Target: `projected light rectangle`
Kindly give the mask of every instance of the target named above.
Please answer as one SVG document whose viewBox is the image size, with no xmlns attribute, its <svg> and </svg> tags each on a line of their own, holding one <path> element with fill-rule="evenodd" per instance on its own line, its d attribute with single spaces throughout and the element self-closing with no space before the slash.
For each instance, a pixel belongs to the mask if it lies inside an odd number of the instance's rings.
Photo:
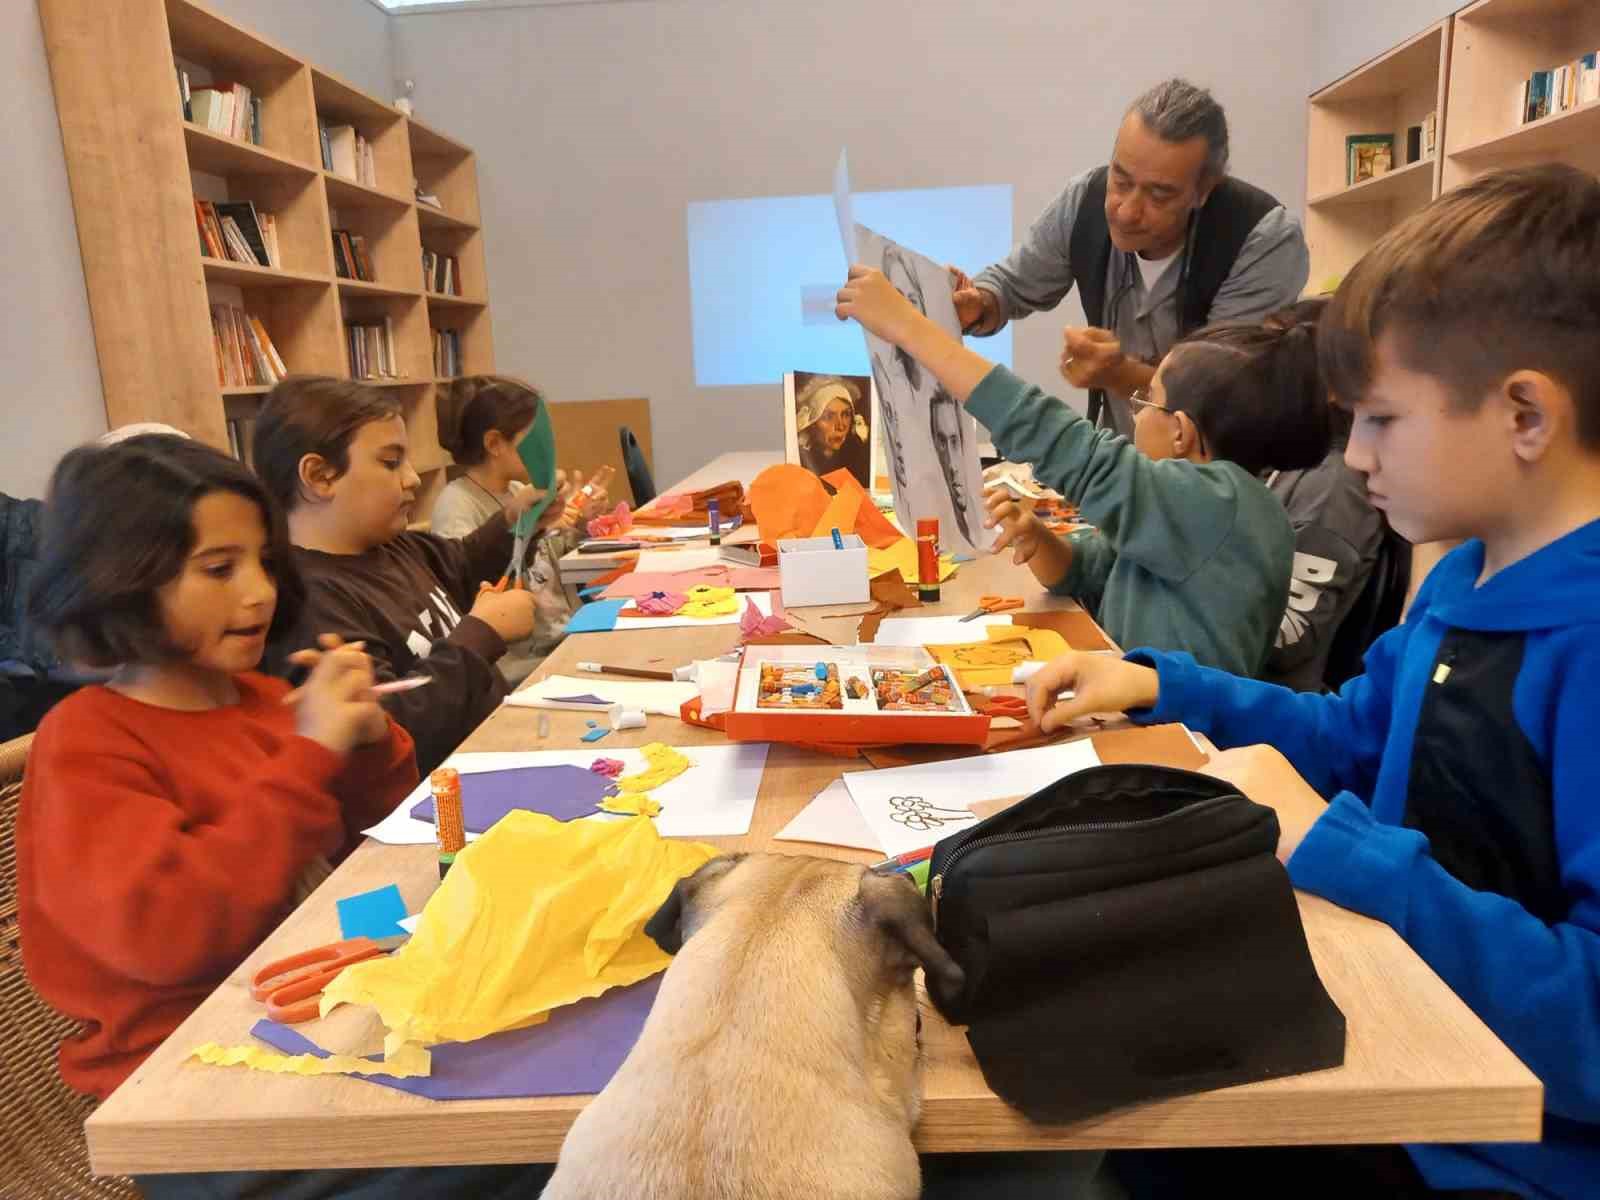
<svg viewBox="0 0 1600 1200">
<path fill-rule="evenodd" d="M 860 327 L 832 317 L 833 297 L 846 273 L 831 194 L 691 202 L 687 214 L 694 362 L 699 387 L 776 383 L 790 370 L 866 375 L 869 367 Z M 854 219 L 907 246 L 972 273 L 1008 255 L 1012 244 L 1012 191 L 1010 184 L 854 193 Z M 969 340 L 985 357 L 1009 366 L 1013 357 L 1010 327 L 993 337 Z"/>
</svg>

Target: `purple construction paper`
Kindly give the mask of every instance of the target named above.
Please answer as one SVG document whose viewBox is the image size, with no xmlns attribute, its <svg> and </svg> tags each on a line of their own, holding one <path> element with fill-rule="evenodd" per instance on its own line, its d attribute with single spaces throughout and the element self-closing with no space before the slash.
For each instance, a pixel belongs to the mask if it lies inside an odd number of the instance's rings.
<svg viewBox="0 0 1600 1200">
<path fill-rule="evenodd" d="M 483 833 L 514 808 L 545 813 L 563 822 L 594 813 L 600 800 L 615 790 L 611 781 L 583 767 L 562 765 L 517 768 L 492 772 L 464 773 L 460 776 L 464 825 L 468 832 Z M 430 822 L 434 820 L 434 802 L 430 795 L 412 808 L 411 816 Z"/>
<path fill-rule="evenodd" d="M 510 1098 L 598 1093 L 609 1082 L 635 1044 L 653 1004 L 662 976 L 658 976 L 554 1010 L 543 1024 L 460 1043 L 445 1043 L 432 1047 L 432 1072 L 428 1077 L 401 1078 L 385 1075 L 351 1077 L 437 1100 Z M 327 1058 L 329 1053 L 290 1027 L 263 1018 L 250 1030 L 253 1036 L 286 1054 L 308 1053 Z"/>
<path fill-rule="evenodd" d="M 611 702 L 601 697 L 590 694 L 559 697 L 547 697 L 551 702 L 593 704 L 599 706 L 608 706 Z"/>
</svg>

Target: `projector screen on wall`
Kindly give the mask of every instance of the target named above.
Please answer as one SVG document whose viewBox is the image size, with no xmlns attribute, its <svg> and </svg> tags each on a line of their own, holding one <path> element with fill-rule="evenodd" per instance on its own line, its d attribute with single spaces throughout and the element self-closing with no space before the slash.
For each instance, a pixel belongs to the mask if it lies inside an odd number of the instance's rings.
<svg viewBox="0 0 1600 1200">
<path fill-rule="evenodd" d="M 869 369 L 862 331 L 852 322 L 839 322 L 833 315 L 834 296 L 845 277 L 845 262 L 831 194 L 693 202 L 687 206 L 687 224 L 695 378 L 701 387 L 775 383 L 792 370 L 862 375 Z M 853 193 L 853 219 L 938 261 L 955 265 L 972 274 L 1009 254 L 1012 246 L 1012 186 L 978 186 Z M 1011 333 L 1009 326 L 993 337 L 967 340 L 989 359 L 1011 366 Z"/>
</svg>

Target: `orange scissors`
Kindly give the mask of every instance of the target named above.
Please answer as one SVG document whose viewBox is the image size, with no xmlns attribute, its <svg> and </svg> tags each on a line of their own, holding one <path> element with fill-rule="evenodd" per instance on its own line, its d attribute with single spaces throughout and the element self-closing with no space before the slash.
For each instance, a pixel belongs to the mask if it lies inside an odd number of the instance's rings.
<svg viewBox="0 0 1600 1200">
<path fill-rule="evenodd" d="M 325 986 L 350 965 L 383 955 L 406 939 L 404 935 L 381 939 L 356 937 L 314 948 L 264 966 L 251 979 L 251 998 L 265 1003 L 269 1019 L 286 1024 L 303 1022 L 319 1017 L 319 997 Z"/>
<path fill-rule="evenodd" d="M 514 535 L 513 551 L 505 573 L 494 585 L 484 582 L 480 584 L 480 592 L 489 592 L 504 593 L 509 587 L 512 591 L 525 589 L 526 556 L 532 537 L 518 533 Z"/>
<path fill-rule="evenodd" d="M 988 697 L 981 711 L 991 717 L 1006 717 L 1015 719 L 1026 724 L 1029 718 L 1027 702 L 1024 697 L 1006 694 Z"/>
<path fill-rule="evenodd" d="M 1021 598 L 992 595 L 985 595 L 980 598 L 980 605 L 976 610 L 961 618 L 959 622 L 969 622 L 985 615 L 1021 609 L 1025 603 Z"/>
</svg>

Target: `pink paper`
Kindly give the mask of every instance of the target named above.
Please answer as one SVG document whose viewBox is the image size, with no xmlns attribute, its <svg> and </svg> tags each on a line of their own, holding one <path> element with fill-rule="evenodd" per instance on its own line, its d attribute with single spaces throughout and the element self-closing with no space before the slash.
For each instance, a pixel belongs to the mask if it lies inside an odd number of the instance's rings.
<svg viewBox="0 0 1600 1200">
<path fill-rule="evenodd" d="M 622 500 L 612 512 L 596 516 L 587 522 L 587 534 L 592 538 L 611 537 L 628 530 L 632 527 L 632 515 L 627 502 Z"/>
<path fill-rule="evenodd" d="M 746 607 L 740 621 L 741 633 L 744 638 L 773 636 L 793 628 L 778 612 L 776 595 L 774 595 L 775 615 L 764 617 L 749 598 L 746 598 Z"/>
<path fill-rule="evenodd" d="M 657 591 L 636 598 L 635 607 L 638 612 L 651 616 L 669 616 L 675 614 L 688 603 L 688 596 L 682 592 Z"/>
<path fill-rule="evenodd" d="M 778 568 L 770 568 L 717 565 L 676 572 L 631 572 L 610 583 L 600 595 L 605 599 L 639 599 L 657 591 L 686 592 L 695 586 L 732 587 L 738 590 L 770 590 L 780 587 Z"/>
</svg>

